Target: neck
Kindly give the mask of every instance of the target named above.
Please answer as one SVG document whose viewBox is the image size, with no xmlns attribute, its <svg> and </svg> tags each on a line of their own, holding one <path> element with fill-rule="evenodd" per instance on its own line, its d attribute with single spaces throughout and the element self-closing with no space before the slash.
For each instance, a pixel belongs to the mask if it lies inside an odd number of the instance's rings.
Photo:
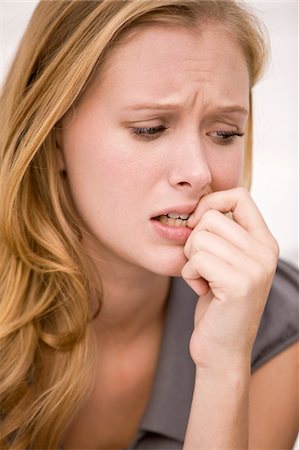
<svg viewBox="0 0 299 450">
<path fill-rule="evenodd" d="M 165 303 L 169 288 L 169 280 L 168 278 L 155 275 L 139 277 L 123 277 L 118 273 L 117 277 L 102 276 L 103 288 L 103 298 L 100 312 L 95 322 L 97 332 L 113 338 L 114 341 L 120 338 L 123 342 L 132 340 L 150 330 L 156 323 L 161 321 L 164 315 L 165 308 Z"/>
<path fill-rule="evenodd" d="M 160 326 L 164 318 L 165 306 L 170 284 L 170 278 L 166 276 L 156 274 L 135 266 L 131 265 L 124 261 L 119 260 L 115 261 L 101 259 L 101 260 L 93 258 L 102 282 L 103 292 L 100 311 L 93 323 L 96 334 L 102 342 L 121 345 L 125 345 L 136 340 L 136 339 L 149 334 Z"/>
</svg>

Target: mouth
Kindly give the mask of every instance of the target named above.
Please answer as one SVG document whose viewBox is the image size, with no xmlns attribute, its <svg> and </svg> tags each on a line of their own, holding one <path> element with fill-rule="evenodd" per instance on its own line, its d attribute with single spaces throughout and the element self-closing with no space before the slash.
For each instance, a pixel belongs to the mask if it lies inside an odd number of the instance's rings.
<svg viewBox="0 0 299 450">
<path fill-rule="evenodd" d="M 156 216 L 151 218 L 154 229 L 158 235 L 164 239 L 164 240 L 171 241 L 177 244 L 184 245 L 188 238 L 192 230 L 188 225 L 188 221 L 189 217 L 194 210 L 194 208 L 189 208 L 188 212 L 185 207 L 183 211 L 178 211 L 174 210 L 170 211 L 162 211 Z"/>
<path fill-rule="evenodd" d="M 156 215 L 151 217 L 151 220 L 157 221 L 164 225 L 177 228 L 181 227 L 188 228 L 188 220 L 194 211 L 197 205 L 197 204 L 186 205 L 182 205 L 158 211 Z"/>
<path fill-rule="evenodd" d="M 173 213 L 169 213 L 165 215 L 164 214 L 154 217 L 153 220 L 157 220 L 162 224 L 174 227 L 187 227 L 188 225 L 188 220 L 191 214 L 185 214 L 174 212 Z"/>
</svg>

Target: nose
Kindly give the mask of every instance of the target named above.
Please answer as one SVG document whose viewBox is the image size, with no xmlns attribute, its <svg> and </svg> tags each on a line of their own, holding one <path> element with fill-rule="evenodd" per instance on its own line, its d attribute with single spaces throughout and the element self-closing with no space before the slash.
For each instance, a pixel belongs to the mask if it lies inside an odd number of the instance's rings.
<svg viewBox="0 0 299 450">
<path fill-rule="evenodd" d="M 211 171 L 204 151 L 198 139 L 187 142 L 185 141 L 183 145 L 176 144 L 176 148 L 172 152 L 173 157 L 171 166 L 169 166 L 169 183 L 173 186 L 180 189 L 187 189 L 197 191 L 202 189 L 211 183 L 212 179 Z"/>
</svg>

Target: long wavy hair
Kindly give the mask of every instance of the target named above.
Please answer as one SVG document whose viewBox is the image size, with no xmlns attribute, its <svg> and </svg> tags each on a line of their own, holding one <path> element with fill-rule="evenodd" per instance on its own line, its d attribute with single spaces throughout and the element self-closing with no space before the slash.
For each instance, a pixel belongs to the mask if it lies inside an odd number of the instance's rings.
<svg viewBox="0 0 299 450">
<path fill-rule="evenodd" d="M 100 280 L 90 276 L 92 267 L 84 253 L 81 241 L 82 225 L 79 221 L 64 179 L 60 174 L 58 166 L 55 132 L 59 123 L 77 102 L 113 47 L 120 45 L 123 37 L 133 29 L 155 23 L 179 24 L 200 31 L 207 21 L 219 22 L 238 40 L 246 58 L 252 87 L 261 75 L 267 53 L 264 34 L 256 18 L 245 7 L 232 0 L 221 1 L 215 0 L 105 0 L 93 1 L 63 0 L 50 2 L 42 0 L 35 10 L 3 87 L 0 103 L 1 125 L 0 150 L 0 394 L 1 415 L 0 447 L 11 449 L 58 449 L 62 436 L 87 395 L 94 374 L 95 345 L 89 325 L 92 318 L 90 303 L 91 289 L 98 299 L 100 309 L 102 292 Z M 252 123 L 250 118 L 248 125 L 243 183 L 249 186 L 251 169 Z"/>
</svg>

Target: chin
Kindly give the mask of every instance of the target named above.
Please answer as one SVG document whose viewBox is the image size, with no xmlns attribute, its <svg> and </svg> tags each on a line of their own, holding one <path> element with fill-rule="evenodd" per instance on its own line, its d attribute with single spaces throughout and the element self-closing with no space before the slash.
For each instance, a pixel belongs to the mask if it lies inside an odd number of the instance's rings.
<svg viewBox="0 0 299 450">
<path fill-rule="evenodd" d="M 182 249 L 173 249 L 170 251 L 164 251 L 159 257 L 159 263 L 157 263 L 157 256 L 156 254 L 151 266 L 151 271 L 157 274 L 165 276 L 176 277 L 180 277 L 183 268 L 187 261 Z"/>
</svg>

